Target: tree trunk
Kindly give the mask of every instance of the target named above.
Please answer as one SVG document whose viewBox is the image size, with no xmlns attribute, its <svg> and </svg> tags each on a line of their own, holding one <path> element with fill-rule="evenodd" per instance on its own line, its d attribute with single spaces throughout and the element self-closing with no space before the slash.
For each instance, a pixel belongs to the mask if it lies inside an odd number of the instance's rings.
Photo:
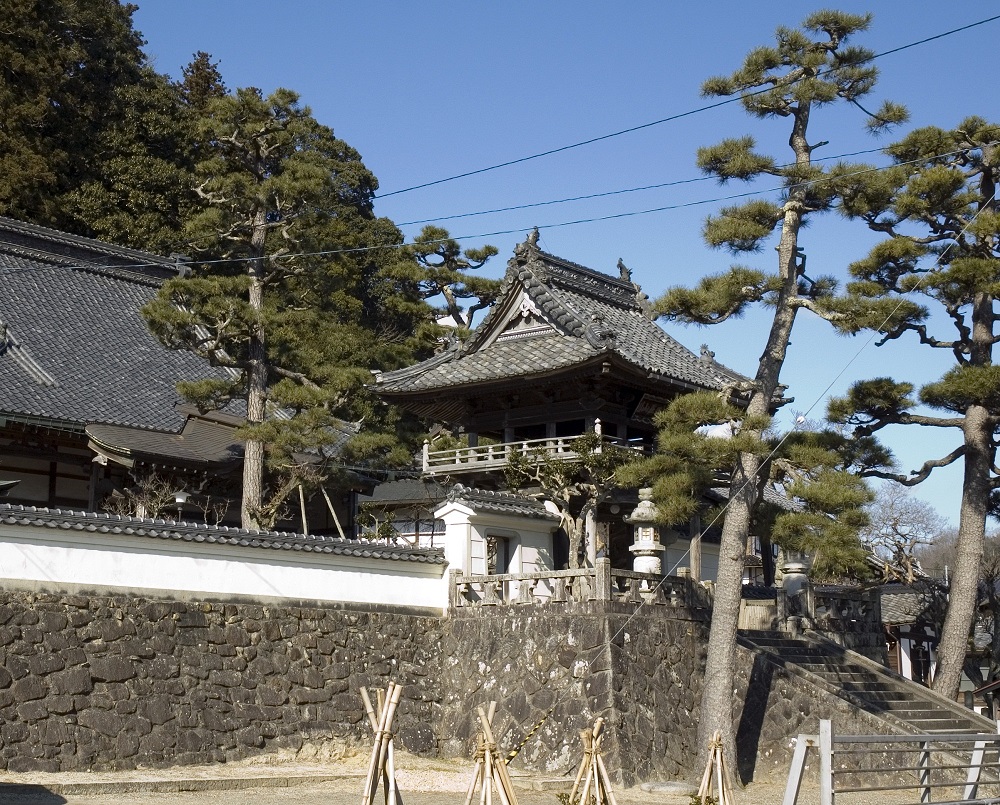
<svg viewBox="0 0 1000 805">
<path fill-rule="evenodd" d="M 761 487 L 758 476 L 763 460 L 754 453 L 741 453 L 735 465 L 730 486 L 730 501 L 726 509 L 721 538 L 719 565 L 710 631 L 698 734 L 699 769 L 708 763 L 710 739 L 716 730 L 720 732 L 730 777 L 736 774 L 738 763 L 733 725 L 734 706 L 736 634 L 741 603 L 743 568 L 753 513 L 758 501 Z M 781 285 L 767 342 L 755 378 L 755 385 L 747 409 L 747 416 L 765 416 L 769 414 L 773 398 L 778 389 L 780 373 L 787 350 L 797 309 L 792 303 L 798 292 L 797 237 L 802 221 L 802 188 L 793 188 L 785 205 L 781 236 L 778 248 Z M 799 164 L 809 164 L 809 149 L 805 136 L 809 113 L 809 104 L 802 104 L 797 110 L 790 142 Z M 762 431 L 745 429 L 742 434 L 761 437 Z"/>
<path fill-rule="evenodd" d="M 267 395 L 268 369 L 263 311 L 263 273 L 262 257 L 264 253 L 266 233 L 266 211 L 260 207 L 254 217 L 254 231 L 251 241 L 251 253 L 256 259 L 251 260 L 249 265 L 250 285 L 248 292 L 248 302 L 255 315 L 255 320 L 250 333 L 248 348 L 247 392 L 247 424 L 251 427 L 265 422 Z M 263 503 L 264 475 L 264 443 L 258 438 L 248 438 L 246 442 L 244 457 L 241 520 L 243 528 L 257 530 L 260 526 L 259 513 Z"/>
<path fill-rule="evenodd" d="M 992 462 L 992 424 L 987 410 L 981 406 L 973 406 L 966 411 L 964 426 L 965 438 L 964 475 L 957 544 L 955 569 L 951 581 L 947 612 L 937 653 L 938 663 L 933 686 L 935 690 L 952 699 L 957 698 L 965 658 L 977 605 L 981 562 L 984 550 L 985 530 L 990 488 L 989 480 Z"/>
</svg>

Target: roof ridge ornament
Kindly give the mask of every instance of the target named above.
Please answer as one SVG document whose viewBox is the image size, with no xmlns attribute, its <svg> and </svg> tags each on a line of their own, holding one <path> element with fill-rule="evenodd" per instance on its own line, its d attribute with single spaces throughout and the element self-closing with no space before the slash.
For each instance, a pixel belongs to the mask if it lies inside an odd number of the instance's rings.
<svg viewBox="0 0 1000 805">
<path fill-rule="evenodd" d="M 515 258 L 520 262 L 526 262 L 532 254 L 539 252 L 538 243 L 540 233 L 537 225 L 529 233 L 524 241 L 515 247 Z"/>
<path fill-rule="evenodd" d="M 605 326 L 605 317 L 601 312 L 596 312 L 591 315 L 591 323 L 586 328 L 584 332 L 585 337 L 589 344 L 597 349 L 606 349 L 615 346 L 616 334 L 612 328 Z"/>
</svg>

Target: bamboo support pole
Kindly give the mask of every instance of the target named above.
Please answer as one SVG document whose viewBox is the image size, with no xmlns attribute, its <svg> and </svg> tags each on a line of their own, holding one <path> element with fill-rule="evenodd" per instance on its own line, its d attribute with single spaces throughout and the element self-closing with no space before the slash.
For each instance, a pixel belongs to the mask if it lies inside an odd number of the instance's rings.
<svg viewBox="0 0 1000 805">
<path fill-rule="evenodd" d="M 483 762 L 484 764 L 485 744 L 481 734 L 477 738 L 477 746 L 475 760 L 474 774 L 468 790 L 464 805 L 471 805 L 475 792 L 478 781 L 479 782 L 484 770 Z"/>
<path fill-rule="evenodd" d="M 332 516 L 339 535 L 343 539 L 347 539 L 335 509 L 329 496 L 326 490 L 321 486 L 320 488 L 329 510 Z"/>
<path fill-rule="evenodd" d="M 513 792 L 513 786 L 508 774 L 506 765 L 498 755 L 498 748 L 493 734 L 489 717 L 481 705 L 477 710 L 486 741 L 487 753 L 490 762 L 493 779 L 497 782 L 498 793 L 503 805 L 517 805 L 516 797 Z M 495 703 L 491 703 L 490 709 L 495 712 Z"/>
<path fill-rule="evenodd" d="M 588 767 L 588 762 L 592 744 L 592 729 L 580 730 L 581 743 L 584 749 L 584 759 L 580 767 L 573 787 L 570 796 L 569 801 L 571 805 L 576 801 L 576 796 Z"/>
<path fill-rule="evenodd" d="M 402 694 L 402 686 L 394 684 L 390 682 L 391 692 L 387 688 L 386 693 L 386 709 L 388 713 L 386 724 L 382 738 L 382 744 L 379 761 L 379 765 L 384 768 L 387 760 L 389 748 L 391 741 L 391 735 L 390 730 L 393 719 Z"/>
<path fill-rule="evenodd" d="M 386 764 L 382 765 L 382 771 L 381 778 L 383 787 L 384 799 L 385 805 L 390 805 L 390 779 L 394 784 L 394 767 L 392 750 L 393 744 L 391 734 L 388 741 L 389 751 Z M 380 713 L 385 706 L 385 691 L 378 689 L 377 694 L 378 708 Z M 395 796 L 392 796 L 392 801 L 395 802 Z"/>
<path fill-rule="evenodd" d="M 300 505 L 300 509 L 302 524 L 302 534 L 309 534 L 309 529 L 306 510 L 306 503 L 303 485 L 300 483 L 298 486 L 298 493 Z"/>
<path fill-rule="evenodd" d="M 388 708 L 383 708 L 379 715 L 379 720 L 376 727 L 372 753 L 370 758 L 362 800 L 362 805 L 371 805 L 373 797 L 373 789 L 377 786 L 378 766 L 381 753 L 382 738 L 386 727 L 386 721 L 388 714 Z M 393 688 L 393 683 L 389 682 L 389 690 Z"/>
<path fill-rule="evenodd" d="M 605 790 L 609 805 L 618 805 L 611 786 L 611 782 L 609 777 L 602 757 L 598 754 L 596 758 L 598 769 L 605 786 Z"/>
</svg>

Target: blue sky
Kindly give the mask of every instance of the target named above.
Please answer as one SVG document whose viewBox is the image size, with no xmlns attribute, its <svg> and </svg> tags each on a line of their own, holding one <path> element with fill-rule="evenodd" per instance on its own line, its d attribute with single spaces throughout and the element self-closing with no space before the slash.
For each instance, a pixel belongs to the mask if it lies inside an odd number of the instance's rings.
<svg viewBox="0 0 1000 805">
<path fill-rule="evenodd" d="M 704 79 L 736 70 L 749 48 L 771 43 L 777 25 L 794 26 L 825 3 L 754 3 L 719 0 L 710 4 L 654 1 L 615 3 L 587 0 L 536 2 L 339 2 L 296 0 L 281 5 L 253 0 L 139 0 L 134 22 L 147 40 L 146 51 L 158 70 L 176 76 L 198 49 L 213 54 L 229 87 L 258 86 L 266 92 L 280 86 L 296 90 L 318 119 L 361 152 L 384 194 L 666 118 L 705 105 L 698 90 Z M 610 274 L 621 256 L 649 296 L 727 268 L 735 261 L 728 253 L 709 249 L 700 238 L 703 217 L 722 206 L 721 197 L 752 188 L 708 180 L 575 202 L 440 221 L 468 247 L 490 243 L 500 248 L 489 273 L 500 276 L 515 245 L 537 224 L 543 249 Z M 751 120 L 734 104 L 518 165 L 379 199 L 375 208 L 413 237 L 423 225 L 410 222 L 698 178 L 695 149 L 727 137 L 753 133 L 761 147 L 782 161 L 789 155 L 785 124 Z M 1000 20 L 877 60 L 881 75 L 871 106 L 888 97 L 909 106 L 912 121 L 899 131 L 922 125 L 952 126 L 967 115 L 995 116 L 996 90 L 990 67 L 1000 26 Z M 877 349 L 865 336 L 845 339 L 808 314 L 800 316 L 782 377 L 795 401 L 788 409 L 821 417 L 828 395 L 842 393 L 852 380 L 887 374 L 919 384 L 933 379 L 949 367 L 948 354 L 897 342 Z M 875 13 L 871 29 L 854 40 L 878 53 L 994 15 L 994 5 L 965 0 L 892 2 L 838 2 L 836 9 Z M 706 342 L 724 364 L 753 375 L 769 323 L 764 312 L 712 328 L 668 327 L 672 333 L 695 351 Z M 838 276 L 875 241 L 866 230 L 830 215 L 816 219 L 802 236 L 810 275 Z M 837 106 L 815 112 L 809 128 L 813 141 L 830 141 L 815 156 L 834 156 L 887 144 L 866 134 L 859 110 Z M 906 471 L 955 447 L 957 434 L 900 428 L 884 435 Z M 938 472 L 915 492 L 956 521 L 961 477 L 958 467 Z M 771 269 L 775 258 L 770 246 L 739 262 Z M 567 222 L 619 214 L 626 217 L 574 225 Z M 636 215 L 645 210 L 692 203 L 690 207 Z"/>
</svg>

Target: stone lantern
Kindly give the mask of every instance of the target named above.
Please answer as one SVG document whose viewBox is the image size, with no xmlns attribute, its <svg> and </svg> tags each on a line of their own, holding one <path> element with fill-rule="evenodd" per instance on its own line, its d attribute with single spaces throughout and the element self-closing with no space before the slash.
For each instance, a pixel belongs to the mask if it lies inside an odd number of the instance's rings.
<svg viewBox="0 0 1000 805">
<path fill-rule="evenodd" d="M 634 554 L 633 571 L 658 575 L 662 573 L 662 554 L 665 548 L 661 542 L 657 521 L 659 512 L 652 500 L 652 488 L 643 488 L 638 491 L 640 501 L 629 517 L 623 519 L 634 527 L 634 543 L 628 549 Z"/>
</svg>

